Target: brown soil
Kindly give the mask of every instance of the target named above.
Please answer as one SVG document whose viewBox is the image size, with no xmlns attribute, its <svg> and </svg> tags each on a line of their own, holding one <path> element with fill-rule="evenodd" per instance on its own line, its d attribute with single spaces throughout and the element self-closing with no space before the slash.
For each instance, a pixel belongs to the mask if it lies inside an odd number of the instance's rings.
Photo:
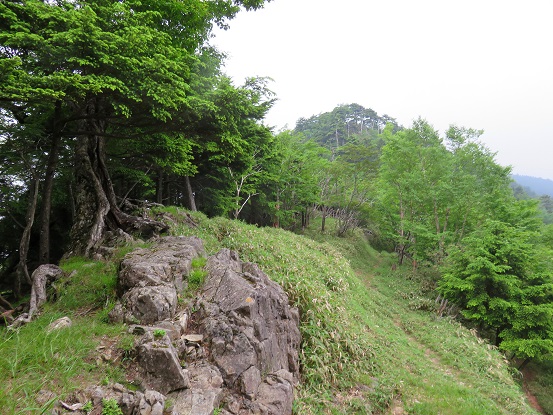
<svg viewBox="0 0 553 415">
<path fill-rule="evenodd" d="M 532 381 L 536 375 L 529 369 L 525 367 L 522 371 L 523 377 L 523 388 L 529 403 L 535 410 L 542 414 L 546 415 L 546 413 L 540 405 L 537 399 L 531 392 L 528 386 L 528 382 Z"/>
</svg>

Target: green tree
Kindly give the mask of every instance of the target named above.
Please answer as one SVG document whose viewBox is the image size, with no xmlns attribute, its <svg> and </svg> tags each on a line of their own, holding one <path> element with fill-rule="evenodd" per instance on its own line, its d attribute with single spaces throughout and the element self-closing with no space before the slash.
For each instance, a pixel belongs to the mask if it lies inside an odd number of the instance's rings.
<svg viewBox="0 0 553 415">
<path fill-rule="evenodd" d="M 461 246 L 451 250 L 443 276 L 438 286 L 439 291 L 447 298 L 460 306 L 462 315 L 468 320 L 477 324 L 483 332 L 491 331 L 496 345 L 522 358 L 542 357 L 553 351 L 553 281 L 550 274 L 545 274 L 540 270 L 539 259 L 535 246 L 530 242 L 535 235 L 526 229 L 495 220 L 488 220 L 476 231 L 466 238 Z"/>
<path fill-rule="evenodd" d="M 303 133 L 306 139 L 312 140 L 334 152 L 335 152 L 342 146 L 346 144 L 358 144 L 375 139 L 382 130 L 388 124 L 392 124 L 396 130 L 399 127 L 394 119 L 386 115 L 380 117 L 373 109 L 367 109 L 358 104 L 337 105 L 332 111 L 305 118 L 300 118 L 297 123 L 294 131 L 298 133 Z"/>
<path fill-rule="evenodd" d="M 305 140 L 304 134 L 298 134 L 291 131 L 283 131 L 276 136 L 271 154 L 267 157 L 264 167 L 265 174 L 264 176 L 265 186 L 263 187 L 265 202 L 272 218 L 271 223 L 275 226 L 287 228 L 305 227 L 309 219 L 309 210 L 320 203 L 320 179 L 328 163 L 329 151 L 310 140 Z"/>
<path fill-rule="evenodd" d="M 342 236 L 349 230 L 358 226 L 374 200 L 374 184 L 377 172 L 378 160 L 378 154 L 374 144 L 369 143 L 365 144 L 346 144 L 337 151 L 337 156 L 329 166 L 329 174 L 328 191 L 325 198 L 321 201 L 324 205 L 332 207 L 337 223 L 337 235 Z"/>
<path fill-rule="evenodd" d="M 144 137 L 155 133 L 186 132 L 189 125 L 198 125 L 203 115 L 213 111 L 213 100 L 205 99 L 205 92 L 211 90 L 220 57 L 207 43 L 214 23 L 223 26 L 243 7 L 261 8 L 263 0 L 205 2 L 197 0 L 187 2 L 169 1 L 139 2 L 68 1 L 50 2 L 31 0 L 24 2 L 0 2 L 0 106 L 10 117 L 27 126 L 27 119 L 48 115 L 55 134 L 74 148 L 76 215 L 72 230 L 72 253 L 90 255 L 101 241 L 106 231 L 118 229 L 148 233 L 161 225 L 123 213 L 117 203 L 106 157 L 106 149 L 110 140 L 126 138 L 137 144 Z"/>
<path fill-rule="evenodd" d="M 385 144 L 382 150 L 378 185 L 380 209 L 386 225 L 383 231 L 395 242 L 400 264 L 406 255 L 414 260 L 429 259 L 439 263 L 446 254 L 446 249 L 449 244 L 461 241 L 468 233 L 475 229 L 488 217 L 506 220 L 507 210 L 514 202 L 509 184 L 510 169 L 498 165 L 494 159 L 495 155 L 477 141 L 480 131 L 452 126 L 447 132 L 444 140 L 425 120 L 417 120 L 411 128 L 394 133 L 391 128 L 386 128 L 381 136 Z"/>
<path fill-rule="evenodd" d="M 389 224 L 387 233 L 395 242 L 400 264 L 407 255 L 415 259 L 427 257 L 438 250 L 438 245 L 442 245 L 443 236 L 448 229 L 452 200 L 451 153 L 447 150 L 437 132 L 425 120 L 419 120 L 414 123 L 412 128 L 394 133 L 390 127 L 385 128 L 382 137 L 385 143 L 382 149 L 379 178 L 380 205 Z"/>
</svg>

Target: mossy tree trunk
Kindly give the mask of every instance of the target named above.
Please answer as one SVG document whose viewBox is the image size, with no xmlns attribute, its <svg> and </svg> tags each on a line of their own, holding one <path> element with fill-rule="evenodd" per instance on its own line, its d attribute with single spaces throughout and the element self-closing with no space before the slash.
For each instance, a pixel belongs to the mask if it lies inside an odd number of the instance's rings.
<svg viewBox="0 0 553 415">
<path fill-rule="evenodd" d="M 96 119 L 90 119 L 86 121 L 86 133 L 77 137 L 75 148 L 75 200 L 76 210 L 74 222 L 71 231 L 71 245 L 69 255 L 81 255 L 87 257 L 91 257 L 101 245 L 108 231 L 115 231 L 119 229 L 127 233 L 136 233 L 143 237 L 148 237 L 160 232 L 167 230 L 167 226 L 157 221 L 127 214 L 121 210 L 116 201 L 116 197 L 106 163 L 105 144 L 105 125 L 103 121 Z"/>
</svg>

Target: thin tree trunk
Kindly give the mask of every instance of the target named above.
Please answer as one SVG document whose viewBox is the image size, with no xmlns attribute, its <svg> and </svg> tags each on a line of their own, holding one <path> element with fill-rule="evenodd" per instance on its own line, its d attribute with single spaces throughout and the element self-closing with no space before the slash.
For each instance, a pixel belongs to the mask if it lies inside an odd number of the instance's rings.
<svg viewBox="0 0 553 415">
<path fill-rule="evenodd" d="M 54 181 L 54 175 L 57 167 L 60 143 L 60 134 L 54 133 L 52 140 L 42 192 L 42 200 L 40 220 L 39 260 L 39 264 L 46 264 L 50 262 L 50 223 L 53 185 Z"/>
<path fill-rule="evenodd" d="M 322 206 L 322 217 L 321 228 L 321 232 L 324 232 L 325 230 L 326 219 L 327 213 L 327 209 L 329 209 L 325 206 Z"/>
<path fill-rule="evenodd" d="M 25 282 L 30 285 L 32 285 L 32 281 L 29 274 L 27 264 L 31 233 L 38 201 L 39 185 L 39 177 L 32 177 L 29 186 L 29 198 L 26 215 L 26 224 L 20 241 L 19 250 L 19 262 L 16 269 L 17 278 L 16 280 L 15 293 L 18 298 L 20 296 L 22 283 Z"/>
<path fill-rule="evenodd" d="M 191 187 L 190 178 L 189 176 L 185 176 L 185 186 L 187 202 L 187 207 L 192 211 L 197 211 L 194 194 Z"/>
<path fill-rule="evenodd" d="M 2 307 L 7 310 L 12 310 L 13 308 L 13 306 L 5 299 L 0 294 L 0 307 Z"/>
<path fill-rule="evenodd" d="M 163 204 L 163 186 L 164 182 L 163 179 L 164 177 L 162 169 L 159 169 L 158 171 L 156 185 L 156 202 L 159 204 Z"/>
<path fill-rule="evenodd" d="M 525 359 L 518 368 L 519 371 L 522 371 L 526 366 L 532 359 L 529 357 Z"/>
</svg>

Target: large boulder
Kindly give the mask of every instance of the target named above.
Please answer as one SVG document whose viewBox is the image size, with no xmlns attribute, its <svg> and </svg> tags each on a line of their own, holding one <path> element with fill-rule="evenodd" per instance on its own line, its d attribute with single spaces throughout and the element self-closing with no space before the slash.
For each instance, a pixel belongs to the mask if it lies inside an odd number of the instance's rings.
<svg viewBox="0 0 553 415">
<path fill-rule="evenodd" d="M 189 386 L 188 370 L 182 368 L 176 351 L 166 333 L 157 336 L 154 332 L 148 332 L 143 336 L 137 349 L 138 362 L 142 372 L 142 383 L 148 389 L 152 389 L 165 394 L 169 392 L 190 387 Z"/>
<path fill-rule="evenodd" d="M 241 262 L 235 252 L 225 249 L 207 260 L 208 276 L 198 302 L 199 311 L 195 317 L 200 331 L 205 337 L 211 360 L 221 373 L 227 392 L 224 402 L 225 410 L 237 414 L 264 414 L 285 415 L 292 414 L 293 388 L 299 377 L 298 351 L 301 339 L 299 329 L 299 314 L 297 309 L 290 307 L 288 297 L 281 287 L 272 281 L 254 264 Z"/>
<path fill-rule="evenodd" d="M 127 255 L 121 265 L 119 280 L 121 302 L 110 315 L 115 320 L 142 324 L 129 327 L 132 333 L 141 335 L 136 348 L 136 363 L 141 374 L 140 382 L 145 389 L 157 391 L 171 398 L 173 415 L 211 415 L 218 408 L 225 414 L 245 415 L 249 414 L 288 415 L 292 413 L 293 391 L 299 379 L 298 351 L 301 339 L 299 329 L 299 314 L 297 309 L 289 305 L 289 299 L 281 287 L 272 281 L 254 264 L 241 262 L 235 252 L 225 249 L 208 259 L 206 280 L 190 310 L 177 312 L 177 295 L 186 285 L 193 258 L 205 254 L 201 240 L 197 238 L 163 238 L 153 248 L 137 250 Z M 141 406 L 145 398 L 138 394 L 125 396 L 125 408 Z M 149 403 L 152 410 L 160 405 Z"/>
<path fill-rule="evenodd" d="M 138 249 L 126 255 L 121 264 L 119 273 L 118 288 L 121 297 L 121 301 L 110 314 L 112 321 L 122 321 L 128 323 L 153 324 L 161 320 L 172 318 L 176 311 L 178 295 L 186 286 L 186 277 L 190 274 L 192 261 L 195 257 L 206 256 L 202 241 L 195 237 L 165 237 L 160 239 L 153 248 Z"/>
</svg>

